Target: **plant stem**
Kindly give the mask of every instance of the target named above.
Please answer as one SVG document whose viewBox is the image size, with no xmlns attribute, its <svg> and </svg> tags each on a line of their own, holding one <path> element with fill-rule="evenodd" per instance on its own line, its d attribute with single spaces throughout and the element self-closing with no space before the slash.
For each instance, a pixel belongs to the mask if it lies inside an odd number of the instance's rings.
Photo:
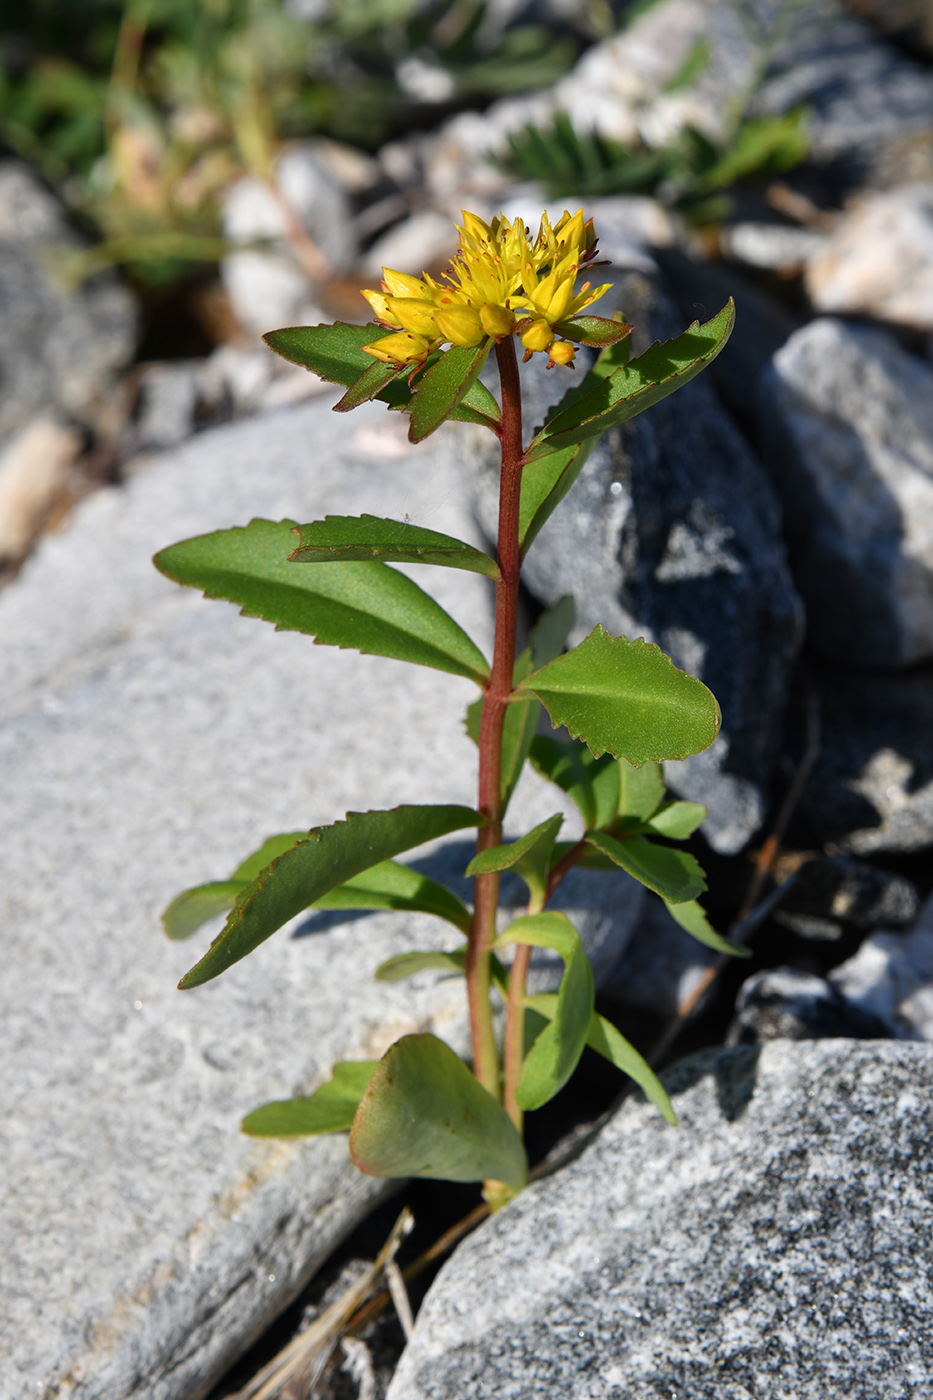
<svg viewBox="0 0 933 1400">
<path fill-rule="evenodd" d="M 500 844 L 503 807 L 501 787 L 501 755 L 504 720 L 513 685 L 520 565 L 518 522 L 523 446 L 520 382 L 513 338 L 509 336 L 496 344 L 496 352 L 502 392 L 501 465 L 498 538 L 499 578 L 496 585 L 495 642 L 490 680 L 484 697 L 479 733 L 479 785 L 478 808 L 485 820 L 477 839 L 477 853 Z M 502 1097 L 490 1002 L 490 949 L 496 935 L 499 882 L 498 874 L 486 874 L 475 878 L 473 919 L 465 963 L 475 1075 L 497 1101 Z"/>
</svg>

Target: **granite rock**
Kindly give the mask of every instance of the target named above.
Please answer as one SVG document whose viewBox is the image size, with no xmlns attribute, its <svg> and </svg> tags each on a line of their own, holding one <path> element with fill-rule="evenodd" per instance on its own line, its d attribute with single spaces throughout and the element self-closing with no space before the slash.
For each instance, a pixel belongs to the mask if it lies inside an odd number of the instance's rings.
<svg viewBox="0 0 933 1400">
<path fill-rule="evenodd" d="M 755 974 L 743 983 L 736 1000 L 735 1014 L 727 1033 L 726 1044 L 747 1045 L 776 1040 L 813 1040 L 843 1037 L 861 1039 L 889 1038 L 891 1029 L 880 1017 L 850 1001 L 831 980 L 791 967 L 780 967 Z"/>
<path fill-rule="evenodd" d="M 790 888 L 772 914 L 775 921 L 802 937 L 817 942 L 838 941 L 846 932 L 865 933 L 878 928 L 907 928 L 918 913 L 920 899 L 916 886 L 903 875 L 882 869 L 865 861 L 836 853 L 815 855 L 797 868 Z"/>
<path fill-rule="evenodd" d="M 897 189 L 864 194 L 840 220 L 830 236 L 816 235 L 818 242 L 806 261 L 805 287 L 812 304 L 819 312 L 864 315 L 927 332 L 933 330 L 933 181 L 920 181 Z"/>
<path fill-rule="evenodd" d="M 28 166 L 13 160 L 0 161 L 0 430 L 0 442 L 41 412 L 55 412 L 84 421 L 93 421 L 96 409 L 135 350 L 136 310 L 133 295 L 110 273 L 98 274 L 77 290 L 67 291 L 56 274 L 55 260 L 82 250 L 83 242 L 67 223 L 62 207 Z"/>
<path fill-rule="evenodd" d="M 933 1383 L 933 1346 L 927 1321 L 933 1298 L 927 1255 L 933 1193 L 927 1147 L 933 1127 L 933 1052 L 925 1045 L 828 1040 L 712 1050 L 682 1062 L 666 1075 L 681 1125 L 673 1130 L 646 1104 L 628 1101 L 581 1156 L 554 1176 L 531 1187 L 460 1246 L 429 1292 L 387 1400 L 522 1400 L 532 1394 L 587 1400 L 636 1395 L 639 1400 L 752 1400 L 901 1397 L 925 1395 Z"/>
<path fill-rule="evenodd" d="M 831 972 L 828 979 L 833 988 L 859 1011 L 882 1022 L 891 1036 L 899 1039 L 933 1041 L 933 901 L 928 901 L 910 933 L 880 932 L 865 941 L 856 954 Z"/>
<path fill-rule="evenodd" d="M 304 519 L 365 508 L 469 537 L 472 529 L 455 453 L 445 433 L 411 449 L 402 418 L 367 406 L 349 422 L 330 413 L 331 397 L 200 436 L 134 475 L 127 485 L 86 498 L 67 532 L 47 537 L 0 599 L 4 673 L 0 770 L 4 836 L 0 884 L 5 956 L 0 1003 L 3 1077 L 0 1154 L 9 1186 L 0 1204 L 0 1398 L 197 1400 L 294 1295 L 325 1256 L 388 1188 L 353 1172 L 340 1138 L 266 1144 L 239 1136 L 239 1118 L 259 1102 L 308 1089 L 328 1075 L 335 1060 L 378 1054 L 401 1033 L 430 1027 L 464 1045 L 463 987 L 431 973 L 397 987 L 373 983 L 368 974 L 386 956 L 449 938 L 432 920 L 387 914 L 283 931 L 218 981 L 187 996 L 173 988 L 207 943 L 210 929 L 185 946 L 163 940 L 158 913 L 180 888 L 226 873 L 266 834 L 332 821 L 347 810 L 440 800 L 471 803 L 475 757 L 460 718 L 475 689 L 461 678 L 312 644 L 168 583 L 149 563 L 152 551 L 185 536 L 262 516 Z M 485 582 L 456 570 L 431 570 L 430 587 L 485 646 L 490 640 Z M 515 822 L 533 824 L 561 805 L 531 773 L 515 793 Z"/>
<path fill-rule="evenodd" d="M 917 851 L 933 845 L 933 675 L 929 666 L 902 673 L 865 673 L 814 665 L 809 668 L 809 680 L 820 710 L 821 748 L 805 790 L 796 824 L 803 845 L 835 843 L 843 852 L 854 855 Z"/>
<path fill-rule="evenodd" d="M 721 736 L 709 751 L 665 768 L 668 784 L 679 795 L 708 805 L 704 834 L 716 850 L 731 854 L 742 848 L 764 821 L 774 748 L 786 701 L 788 677 L 801 637 L 801 612 L 780 541 L 780 508 L 764 470 L 725 412 L 711 386 L 702 375 L 653 410 L 608 433 L 588 458 L 572 494 L 555 510 L 528 555 L 523 578 L 532 593 L 549 606 L 568 591 L 576 598 L 577 626 L 572 641 L 579 641 L 600 621 L 610 632 L 655 640 L 679 667 L 701 677 L 717 697 L 724 715 Z M 618 303 L 637 327 L 636 354 L 652 337 L 667 338 L 684 328 L 666 293 L 640 271 L 634 277 L 616 274 L 617 287 L 600 302 L 605 314 Z M 571 380 L 532 363 L 528 377 L 528 422 L 538 422 Z M 478 518 L 489 533 L 494 505 L 494 461 L 478 432 L 474 436 Z"/>
<path fill-rule="evenodd" d="M 782 497 L 791 566 L 807 610 L 807 646 L 820 657 L 856 667 L 899 667 L 933 656 L 933 369 L 904 351 L 887 331 L 849 325 L 834 318 L 820 318 L 799 329 L 775 355 L 761 382 L 762 445 L 776 486 Z"/>
</svg>

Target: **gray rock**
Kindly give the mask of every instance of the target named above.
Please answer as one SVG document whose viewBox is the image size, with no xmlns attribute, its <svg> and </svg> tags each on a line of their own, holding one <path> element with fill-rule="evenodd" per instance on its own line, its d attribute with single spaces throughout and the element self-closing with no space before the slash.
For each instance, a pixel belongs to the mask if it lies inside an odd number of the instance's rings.
<svg viewBox="0 0 933 1400">
<path fill-rule="evenodd" d="M 896 667 L 933 657 L 933 369 L 906 353 L 888 333 L 822 317 L 797 331 L 777 354 L 763 376 L 761 390 L 762 442 L 775 484 L 783 499 L 791 568 L 807 608 L 807 645 L 821 657 L 857 667 Z"/>
<path fill-rule="evenodd" d="M 231 242 L 249 244 L 268 241 L 268 248 L 254 247 L 230 254 L 222 261 L 221 271 L 234 313 L 244 330 L 257 337 L 271 329 L 287 325 L 316 323 L 324 319 L 314 302 L 316 285 L 334 269 L 341 270 L 351 265 L 356 253 L 348 197 L 325 158 L 317 154 L 314 142 L 304 142 L 289 148 L 277 162 L 275 189 L 252 175 L 238 181 L 227 197 L 223 213 L 224 232 Z"/>
<path fill-rule="evenodd" d="M 784 112 L 803 104 L 806 108 L 811 161 L 820 166 L 838 166 L 843 180 L 850 185 L 864 182 L 883 166 L 895 147 L 916 137 L 928 142 L 933 119 L 933 92 L 928 69 L 884 42 L 866 25 L 850 18 L 833 22 L 828 14 L 822 23 L 811 24 L 809 33 L 791 38 L 775 56 L 775 66 L 756 98 L 756 110 L 767 113 Z M 804 15 L 812 7 L 800 7 Z"/>
<path fill-rule="evenodd" d="M 933 1292 L 926 1260 L 933 1195 L 927 1148 L 933 1126 L 933 1053 L 926 1046 L 837 1040 L 708 1051 L 681 1063 L 666 1076 L 681 1123 L 673 1130 L 646 1104 L 628 1101 L 583 1155 L 552 1178 L 537 1183 L 461 1245 L 430 1290 L 389 1392 L 389 1400 L 523 1400 L 530 1395 L 592 1400 L 628 1395 L 643 1400 L 745 1400 L 750 1396 L 818 1400 L 845 1395 L 861 1400 L 926 1395 L 933 1383 L 933 1343 L 927 1323 Z"/>
<path fill-rule="evenodd" d="M 805 264 L 822 253 L 827 241 L 827 235 L 819 230 L 775 223 L 745 221 L 726 225 L 720 234 L 720 246 L 724 255 L 750 266 L 778 272 L 781 276 L 791 276 L 801 271 Z"/>
<path fill-rule="evenodd" d="M 718 698 L 724 716 L 721 737 L 708 752 L 665 767 L 668 784 L 678 795 L 706 803 L 709 813 L 703 831 L 716 850 L 732 854 L 743 847 L 763 822 L 774 747 L 786 700 L 788 674 L 799 644 L 802 617 L 780 543 L 780 510 L 763 469 L 722 408 L 712 388 L 702 376 L 666 400 L 662 406 L 607 434 L 590 456 L 571 495 L 556 510 L 528 554 L 524 579 L 534 595 L 549 605 L 565 592 L 574 593 L 577 609 L 576 642 L 600 622 L 611 632 L 655 640 L 678 666 L 703 679 Z M 684 328 L 667 297 L 640 275 L 620 280 L 616 292 L 599 303 L 606 313 L 618 302 L 639 328 L 636 352 L 652 337 L 667 338 Z M 528 423 L 541 422 L 545 409 L 574 381 L 531 362 Z M 489 533 L 495 496 L 496 458 L 477 433 L 478 510 L 483 526 Z"/>
<path fill-rule="evenodd" d="M 679 1007 L 698 987 L 707 970 L 714 965 L 717 955 L 688 934 L 671 916 L 661 901 L 652 895 L 647 895 L 637 927 L 614 970 L 606 979 L 601 989 L 605 997 L 617 1007 L 619 1023 L 623 1031 L 632 1014 L 648 1018 L 658 1031 L 677 1014 Z"/>
<path fill-rule="evenodd" d="M 185 536 L 262 516 L 303 518 L 367 509 L 471 536 L 454 433 L 411 449 L 401 417 L 366 407 L 350 421 L 330 413 L 330 399 L 198 437 L 117 488 L 87 498 L 68 532 L 47 538 L 0 600 L 4 673 L 0 770 L 4 834 L 0 881 L 5 967 L 0 996 L 2 1161 L 8 1187 L 0 1203 L 0 1397 L 21 1400 L 25 1394 L 73 1400 L 197 1400 L 295 1294 L 324 1257 L 388 1188 L 354 1174 L 342 1139 L 266 1144 L 239 1135 L 240 1115 L 262 1101 L 309 1089 L 327 1076 L 335 1060 L 378 1054 L 402 1032 L 430 1027 L 461 1045 L 465 1031 L 462 986 L 429 973 L 399 987 L 373 983 L 369 974 L 387 955 L 448 939 L 433 921 L 383 914 L 276 938 L 208 988 L 181 996 L 174 985 L 209 939 L 201 933 L 185 948 L 162 938 L 158 913 L 180 888 L 228 872 L 266 834 L 332 821 L 348 810 L 421 801 L 473 801 L 474 752 L 460 718 L 475 689 L 459 678 L 309 643 L 169 584 L 149 563 L 152 551 Z M 489 639 L 488 591 L 478 576 L 432 569 L 429 584 L 484 646 Z M 515 823 L 533 824 L 558 808 L 554 793 L 529 774 L 515 794 Z"/>
<path fill-rule="evenodd" d="M 805 287 L 813 305 L 818 311 L 865 315 L 928 332 L 933 330 L 933 181 L 922 181 L 890 191 L 866 193 L 844 216 L 830 236 L 816 235 L 819 241 L 806 259 Z"/>
<path fill-rule="evenodd" d="M 933 1041 L 933 901 L 928 901 L 910 934 L 884 932 L 875 934 L 864 943 L 856 954 L 829 974 L 829 981 L 833 989 L 864 1014 L 883 1022 L 888 1034 L 899 1039 Z"/>
<path fill-rule="evenodd" d="M 776 1040 L 813 1040 L 843 1037 L 861 1039 L 887 1038 L 891 1033 L 887 1025 L 880 1017 L 852 1003 L 832 982 L 814 974 L 790 967 L 780 967 L 755 974 L 744 982 L 737 997 L 735 1015 L 727 1033 L 726 1044 L 747 1045 Z"/>
<path fill-rule="evenodd" d="M 111 274 L 96 275 L 78 291 L 65 290 L 54 262 L 80 251 L 84 244 L 67 223 L 60 204 L 25 164 L 9 159 L 0 163 L 0 442 L 40 411 L 56 408 L 69 417 L 91 422 L 100 400 L 106 396 L 116 374 L 131 358 L 136 341 L 136 311 L 132 294 Z"/>
<path fill-rule="evenodd" d="M 810 668 L 810 680 L 820 708 L 821 750 L 802 801 L 800 816 L 807 824 L 806 844 L 833 842 L 846 853 L 858 855 L 922 850 L 933 843 L 933 677 L 926 668 L 899 674 L 872 674 L 814 666 Z"/>
<path fill-rule="evenodd" d="M 776 922 L 805 938 L 817 941 L 837 941 L 846 932 L 867 932 L 877 928 L 905 928 L 912 923 L 919 909 L 919 896 L 916 886 L 904 876 L 840 854 L 814 856 L 796 870 L 793 884 L 772 914 Z"/>
</svg>

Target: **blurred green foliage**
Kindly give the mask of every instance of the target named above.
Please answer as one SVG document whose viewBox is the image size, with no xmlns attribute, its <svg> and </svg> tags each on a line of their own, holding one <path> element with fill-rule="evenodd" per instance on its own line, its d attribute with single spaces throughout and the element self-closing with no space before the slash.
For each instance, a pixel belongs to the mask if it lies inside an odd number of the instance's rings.
<svg viewBox="0 0 933 1400">
<path fill-rule="evenodd" d="M 220 254 L 220 195 L 244 171 L 269 180 L 278 146 L 289 139 L 317 132 L 373 150 L 393 135 L 436 120 L 443 112 L 552 82 L 571 65 L 584 42 L 605 27 L 604 0 L 591 0 L 591 32 L 557 38 L 543 26 L 523 25 L 497 30 L 484 0 L 298 0 L 145 0 L 0 0 L 0 141 L 34 165 L 105 238 L 99 260 L 126 261 L 148 278 L 173 277 L 188 260 L 215 261 Z"/>
</svg>

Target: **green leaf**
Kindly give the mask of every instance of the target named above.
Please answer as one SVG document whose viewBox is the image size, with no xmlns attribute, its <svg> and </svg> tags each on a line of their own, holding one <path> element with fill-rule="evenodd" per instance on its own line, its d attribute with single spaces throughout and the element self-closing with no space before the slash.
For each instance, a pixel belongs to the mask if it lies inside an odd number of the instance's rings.
<svg viewBox="0 0 933 1400">
<path fill-rule="evenodd" d="M 350 1158 L 364 1174 L 389 1178 L 408 1176 L 466 1182 L 494 1179 L 520 1189 L 527 1180 L 527 1160 L 521 1138 L 502 1106 L 482 1087 L 460 1058 L 445 1044 L 431 1034 L 407 1035 L 393 1045 L 377 1066 L 356 1115 L 350 1138 Z"/>
<path fill-rule="evenodd" d="M 706 808 L 702 804 L 683 801 L 675 801 L 664 804 L 647 822 L 647 830 L 667 838 L 679 840 L 686 839 L 700 826 L 706 815 Z"/>
<path fill-rule="evenodd" d="M 607 754 L 595 758 L 588 749 L 583 747 L 582 762 L 587 771 L 595 803 L 595 817 L 593 825 L 596 830 L 610 826 L 616 819 L 620 794 L 620 779 L 619 762 Z"/>
<path fill-rule="evenodd" d="M 312 829 L 307 836 L 261 871 L 240 894 L 224 929 L 201 960 L 186 975 L 179 985 L 183 991 L 207 982 L 250 953 L 282 925 L 342 883 L 394 855 L 459 829 L 482 824 L 479 814 L 461 806 L 401 806 L 391 810 L 348 814 L 346 821 Z"/>
<path fill-rule="evenodd" d="M 538 701 L 529 696 L 527 702 L 509 704 L 504 718 L 501 749 L 500 791 L 505 812 L 525 762 L 534 734 L 541 708 Z M 467 709 L 465 723 L 468 736 L 478 745 L 482 712 L 483 696 L 479 696 Z M 531 669 L 531 651 L 527 648 L 516 661 L 513 673 L 513 684 L 517 684 Z"/>
<path fill-rule="evenodd" d="M 289 1138 L 349 1131 L 358 1107 L 378 1062 L 366 1060 L 342 1062 L 335 1065 L 332 1078 L 311 1095 L 266 1103 L 242 1119 L 242 1132 L 252 1136 Z"/>
<path fill-rule="evenodd" d="M 542 613 L 529 634 L 532 666 L 538 668 L 560 655 L 564 648 L 575 621 L 575 604 L 572 595 L 564 595 L 553 607 Z"/>
<path fill-rule="evenodd" d="M 315 372 L 322 379 L 345 386 L 354 385 L 377 361 L 361 348 L 394 332 L 374 324 L 362 325 L 337 322 L 333 325 L 287 328 L 268 333 L 263 338 L 269 347 L 282 357 Z M 492 394 L 477 379 L 469 387 L 450 417 L 457 421 L 474 422 L 496 430 L 501 422 L 501 410 Z M 414 392 L 408 384 L 410 369 L 406 367 L 394 369 L 394 375 L 374 397 L 396 411 L 408 410 Z M 441 358 L 436 354 L 427 361 L 428 369 Z"/>
<path fill-rule="evenodd" d="M 517 690 L 530 690 L 543 702 L 555 727 L 565 725 L 574 737 L 582 738 L 596 755 L 607 751 L 634 764 L 684 757 L 708 747 L 715 740 L 720 724 L 720 711 L 712 694 L 701 682 L 676 668 L 657 646 L 638 639 L 613 638 L 598 625 L 579 646 L 523 679 Z"/>
<path fill-rule="evenodd" d="M 748 957 L 752 954 L 748 948 L 725 939 L 714 930 L 709 923 L 702 907 L 695 901 L 673 903 L 665 901 L 669 912 L 676 922 L 701 943 L 721 953 L 741 957 Z"/>
<path fill-rule="evenodd" d="M 523 559 L 544 524 L 575 483 L 590 452 L 596 444 L 594 439 L 562 450 L 543 455 L 527 463 L 522 472 L 519 514 L 519 540 Z"/>
<path fill-rule="evenodd" d="M 462 629 L 433 599 L 403 574 L 378 561 L 322 564 L 313 569 L 297 569 L 287 561 L 293 546 L 294 521 L 253 520 L 248 526 L 219 531 L 172 545 L 155 556 L 156 567 L 176 582 L 201 589 L 207 596 L 237 603 L 243 614 L 273 622 L 278 630 L 294 630 L 315 636 L 317 642 L 425 665 L 483 683 L 490 670 L 482 654 Z"/>
<path fill-rule="evenodd" d="M 348 389 L 344 395 L 334 407 L 335 412 L 347 412 L 374 398 L 387 387 L 390 382 L 399 375 L 399 365 L 373 359 L 369 367 Z"/>
<path fill-rule="evenodd" d="M 656 762 L 647 762 L 637 768 L 624 759 L 619 759 L 620 777 L 620 794 L 618 816 L 639 823 L 647 821 L 658 808 L 664 799 L 665 787 L 660 765 Z"/>
<path fill-rule="evenodd" d="M 276 857 L 307 836 L 306 830 L 271 837 L 242 863 L 228 880 L 203 884 L 185 891 L 176 897 L 165 910 L 162 917 L 164 931 L 171 940 L 184 940 L 210 919 L 232 907 L 238 895 L 255 876 Z"/>
<path fill-rule="evenodd" d="M 443 970 L 462 976 L 465 971 L 466 947 L 451 952 L 415 951 L 394 956 L 381 964 L 374 974 L 375 980 L 385 982 L 397 982 L 425 970 Z M 492 980 L 505 998 L 508 992 L 508 972 L 497 957 L 491 955 Z"/>
<path fill-rule="evenodd" d="M 550 858 L 557 833 L 563 821 L 562 815 L 558 812 L 515 842 L 486 849 L 475 856 L 467 867 L 466 874 L 470 877 L 515 868 L 528 886 L 532 901 L 540 907 L 545 902 Z"/>
<path fill-rule="evenodd" d="M 479 374 L 488 355 L 491 343 L 488 337 L 474 347 L 452 346 L 424 375 L 416 388 L 410 409 L 411 419 L 408 438 L 414 443 L 422 441 L 450 418 Z"/>
<path fill-rule="evenodd" d="M 364 514 L 359 517 L 333 516 L 295 528 L 301 543 L 289 556 L 290 563 L 311 563 L 374 560 L 430 564 L 463 569 L 483 574 L 495 580 L 499 577 L 498 567 L 490 556 L 450 536 L 411 524 Z"/>
<path fill-rule="evenodd" d="M 562 335 L 583 345 L 602 348 L 617 344 L 631 334 L 634 327 L 623 322 L 594 315 L 583 315 L 555 323 L 555 329 Z"/>
<path fill-rule="evenodd" d="M 557 450 L 562 450 L 632 418 L 687 383 L 711 363 L 727 343 L 734 321 L 734 304 L 731 299 L 721 312 L 704 325 L 695 322 L 680 336 L 652 347 L 614 372 L 577 401 L 548 421 L 531 442 L 525 454 L 526 463 Z"/>
<path fill-rule="evenodd" d="M 516 1092 L 516 1102 L 523 1110 L 532 1110 L 549 1101 L 569 1080 L 583 1052 L 594 1007 L 594 992 L 592 971 L 578 934 L 565 915 L 550 911 L 518 917 L 494 943 L 495 949 L 516 942 L 555 949 L 565 962 L 565 972 L 560 984 L 554 1018 L 537 1038 L 524 1061 Z"/>
<path fill-rule="evenodd" d="M 641 883 L 672 905 L 693 900 L 707 888 L 701 867 L 690 854 L 670 847 L 653 844 L 640 835 L 618 840 L 601 831 L 588 834 L 588 840 Z"/>
<path fill-rule="evenodd" d="M 579 810 L 587 830 L 595 826 L 595 799 L 582 758 L 583 746 L 561 740 L 550 735 L 535 735 L 528 756 L 535 770 L 542 777 L 552 782 L 569 795 Z"/>
<path fill-rule="evenodd" d="M 376 364 L 382 363 L 361 349 L 364 345 L 373 343 L 394 332 L 374 324 L 361 325 L 338 322 L 334 324 L 283 328 L 264 334 L 263 339 L 270 349 L 285 359 L 312 371 L 325 381 L 347 386 L 353 385 Z M 396 367 L 395 374 L 402 372 Z"/>
<path fill-rule="evenodd" d="M 611 1022 L 594 1012 L 590 1022 L 586 1041 L 587 1045 L 632 1079 L 642 1090 L 648 1100 L 656 1105 L 670 1125 L 676 1126 L 677 1120 L 668 1095 L 660 1080 L 641 1055 L 621 1034 Z M 558 999 L 556 993 L 531 995 L 525 999 L 527 1007 L 551 1021 L 555 1015 Z"/>
<path fill-rule="evenodd" d="M 469 932 L 471 920 L 469 910 L 455 894 L 444 886 L 408 866 L 387 859 L 336 887 L 314 902 L 311 907 L 324 910 L 363 909 L 380 909 L 419 912 L 433 915 L 452 924 L 465 934 Z"/>
</svg>

